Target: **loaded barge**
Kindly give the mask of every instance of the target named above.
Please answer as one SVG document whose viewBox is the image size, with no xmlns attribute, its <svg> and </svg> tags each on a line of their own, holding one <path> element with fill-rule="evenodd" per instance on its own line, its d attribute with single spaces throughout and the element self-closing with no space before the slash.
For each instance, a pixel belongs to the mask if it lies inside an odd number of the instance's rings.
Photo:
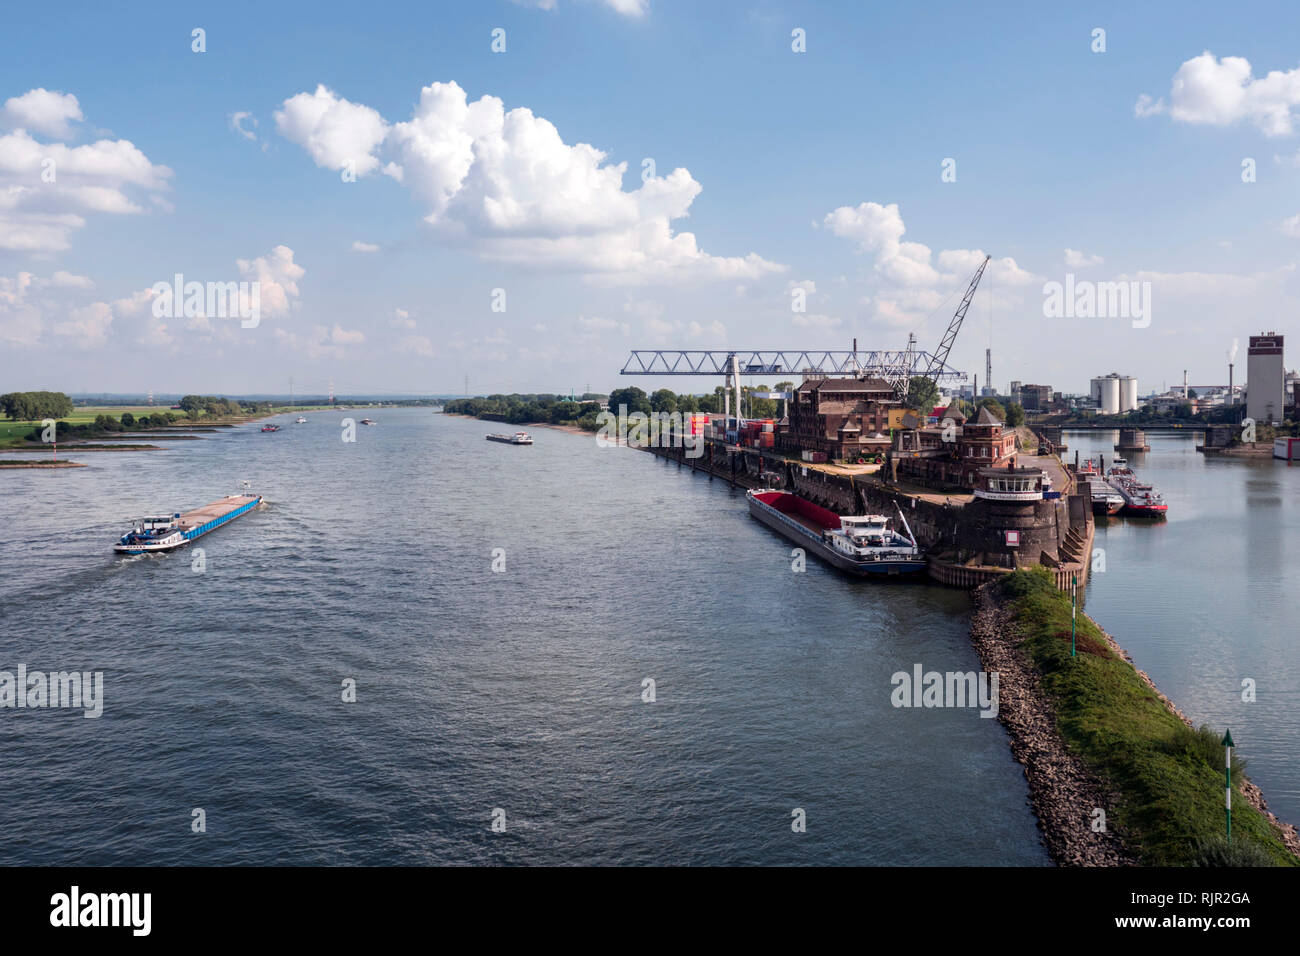
<svg viewBox="0 0 1300 956">
<path fill-rule="evenodd" d="M 759 491 L 750 490 L 747 494 L 750 513 L 771 528 L 841 570 L 860 576 L 880 576 L 916 573 L 926 570 L 926 561 L 910 532 L 905 536 L 893 530 L 887 517 L 881 515 L 840 516 L 793 493 L 779 490 Z"/>
<path fill-rule="evenodd" d="M 263 496 L 245 493 L 228 496 L 186 513 L 140 518 L 130 532 L 122 536 L 112 549 L 119 553 L 133 555 L 173 550 L 249 512 L 263 501 Z"/>
</svg>

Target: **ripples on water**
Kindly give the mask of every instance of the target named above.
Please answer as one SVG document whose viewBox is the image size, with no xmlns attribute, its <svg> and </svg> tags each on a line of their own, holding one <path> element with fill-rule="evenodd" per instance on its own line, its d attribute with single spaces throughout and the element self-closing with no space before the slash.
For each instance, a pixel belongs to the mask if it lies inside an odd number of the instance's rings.
<svg viewBox="0 0 1300 956">
<path fill-rule="evenodd" d="M 890 675 L 900 669 L 979 670 L 969 639 L 966 596 L 928 585 L 851 581 L 811 560 L 805 575 L 790 572 L 788 543 L 746 515 L 743 494 L 635 450 L 597 448 L 593 438 L 540 428 L 531 449 L 484 442 L 485 423 L 414 410 L 381 410 L 351 445 L 340 442 L 336 412 L 266 435 L 249 426 L 148 454 L 83 454 L 92 467 L 58 472 L 4 472 L 0 560 L 8 601 L 0 613 L 0 668 L 104 670 L 105 714 L 98 721 L 59 711 L 0 711 L 0 766 L 5 778 L 3 863 L 169 864 L 173 863 L 1046 864 L 1022 778 L 999 724 L 972 711 L 892 709 Z M 207 571 L 192 573 L 193 548 L 167 556 L 118 559 L 108 549 L 132 514 L 194 507 L 236 490 L 247 477 L 269 505 L 200 540 Z M 807 810 L 808 833 L 790 831 L 792 808 Z M 190 833 L 191 809 L 206 810 L 207 833 Z M 358 702 L 342 704 L 340 682 L 355 678 Z M 494 807 L 506 809 L 507 833 L 489 831 Z M 642 679 L 656 680 L 657 703 L 642 703 Z M 505 548 L 506 572 L 491 572 L 492 549 Z"/>
</svg>

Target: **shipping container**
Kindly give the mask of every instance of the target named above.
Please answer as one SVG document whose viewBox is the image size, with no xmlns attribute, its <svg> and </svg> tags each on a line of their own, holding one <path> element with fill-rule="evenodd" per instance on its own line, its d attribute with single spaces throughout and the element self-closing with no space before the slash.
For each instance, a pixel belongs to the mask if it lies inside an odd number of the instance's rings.
<svg viewBox="0 0 1300 956">
<path fill-rule="evenodd" d="M 1290 461 L 1300 461 L 1300 438 L 1290 437 L 1274 438 L 1273 458 Z"/>
</svg>

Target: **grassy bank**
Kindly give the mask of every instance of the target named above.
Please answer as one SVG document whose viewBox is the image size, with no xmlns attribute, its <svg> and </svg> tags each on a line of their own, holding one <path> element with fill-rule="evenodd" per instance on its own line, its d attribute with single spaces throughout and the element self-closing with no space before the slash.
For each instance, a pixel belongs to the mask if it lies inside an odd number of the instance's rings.
<svg viewBox="0 0 1300 956">
<path fill-rule="evenodd" d="M 1006 605 L 1023 637 L 1021 648 L 1042 675 L 1042 685 L 1055 711 L 1058 730 L 1071 751 L 1119 794 L 1119 803 L 1107 816 L 1144 865 L 1298 865 L 1270 821 L 1241 794 L 1244 765 L 1234 754 L 1232 844 L 1225 841 L 1222 729 L 1192 729 L 1163 701 L 1085 615 L 1078 618 L 1077 657 L 1070 658 L 1070 598 L 1055 590 L 1044 569 L 1014 572 L 999 582 L 997 599 Z"/>
</svg>

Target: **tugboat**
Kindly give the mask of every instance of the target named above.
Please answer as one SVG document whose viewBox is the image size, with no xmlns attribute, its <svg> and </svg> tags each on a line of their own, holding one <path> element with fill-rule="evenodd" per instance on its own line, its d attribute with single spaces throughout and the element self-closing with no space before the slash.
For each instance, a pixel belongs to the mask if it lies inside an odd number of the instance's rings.
<svg viewBox="0 0 1300 956">
<path fill-rule="evenodd" d="M 1154 486 L 1140 481 L 1125 459 L 1116 456 L 1106 474 L 1108 485 L 1123 498 L 1123 513 L 1144 516 L 1161 516 L 1167 512 L 1167 505 L 1164 498 Z"/>
<path fill-rule="evenodd" d="M 532 437 L 525 432 L 519 431 L 512 435 L 496 433 L 487 435 L 486 440 L 493 441 L 515 445 L 530 445 L 534 443 Z"/>
<path fill-rule="evenodd" d="M 863 577 L 904 575 L 924 571 L 927 564 L 900 509 L 899 514 L 908 533 L 904 535 L 894 530 L 888 517 L 882 515 L 840 516 L 790 492 L 778 490 L 750 490 L 746 492 L 750 514 L 795 543 L 806 548 L 838 569 Z"/>
</svg>

